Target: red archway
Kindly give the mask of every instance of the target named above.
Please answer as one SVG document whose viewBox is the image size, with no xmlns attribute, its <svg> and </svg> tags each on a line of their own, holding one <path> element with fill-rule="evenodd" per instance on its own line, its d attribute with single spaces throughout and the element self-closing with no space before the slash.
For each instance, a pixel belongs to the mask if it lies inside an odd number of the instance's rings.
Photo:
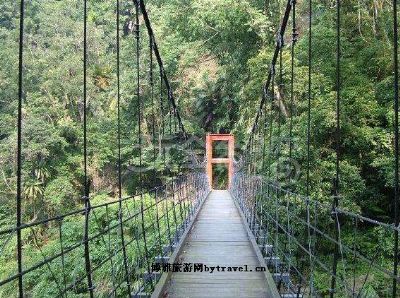
<svg viewBox="0 0 400 298">
<path fill-rule="evenodd" d="M 234 169 L 233 160 L 234 162 L 234 135 L 230 134 L 206 134 L 206 155 L 207 167 L 206 169 L 209 180 L 210 188 L 212 188 L 213 184 L 213 164 L 227 164 L 228 168 L 228 179 L 229 187 L 232 181 Z M 217 158 L 213 157 L 213 141 L 226 141 L 228 144 L 228 156 L 225 158 Z"/>
</svg>

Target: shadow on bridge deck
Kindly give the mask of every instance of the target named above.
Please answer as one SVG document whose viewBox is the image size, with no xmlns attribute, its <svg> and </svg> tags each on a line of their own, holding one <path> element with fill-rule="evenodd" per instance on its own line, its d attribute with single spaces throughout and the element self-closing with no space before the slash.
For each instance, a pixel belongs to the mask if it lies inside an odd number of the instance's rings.
<svg viewBox="0 0 400 298">
<path fill-rule="evenodd" d="M 256 267 L 265 266 L 264 262 L 255 242 L 232 197 L 228 191 L 217 191 L 212 191 L 204 203 L 185 239 L 182 239 L 181 244 L 174 256 L 170 259 L 169 263 L 176 263 L 180 264 L 191 263 L 192 267 L 192 272 L 180 272 L 164 273 L 152 297 L 280 297 L 269 271 L 256 272 Z M 195 267 L 197 272 L 193 272 L 195 264 L 203 264 Z M 216 269 L 211 273 L 212 267 L 220 266 Z"/>
</svg>

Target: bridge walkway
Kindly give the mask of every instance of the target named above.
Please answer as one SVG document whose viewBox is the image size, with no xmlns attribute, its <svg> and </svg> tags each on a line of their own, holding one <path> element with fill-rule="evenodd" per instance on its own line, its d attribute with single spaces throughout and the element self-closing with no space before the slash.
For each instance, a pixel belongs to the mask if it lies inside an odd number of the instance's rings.
<svg viewBox="0 0 400 298">
<path fill-rule="evenodd" d="M 196 264 L 202 263 L 203 272 L 171 272 L 166 278 L 162 279 L 152 297 L 183 297 L 187 298 L 204 297 L 279 297 L 276 287 L 269 272 L 257 272 L 256 267 L 265 266 L 262 256 L 241 214 L 229 192 L 222 190 L 213 190 L 205 201 L 190 230 L 182 241 L 175 258 L 171 258 L 170 262 L 181 264 L 187 263 Z M 216 267 L 211 274 L 212 267 L 220 266 L 219 271 Z"/>
</svg>

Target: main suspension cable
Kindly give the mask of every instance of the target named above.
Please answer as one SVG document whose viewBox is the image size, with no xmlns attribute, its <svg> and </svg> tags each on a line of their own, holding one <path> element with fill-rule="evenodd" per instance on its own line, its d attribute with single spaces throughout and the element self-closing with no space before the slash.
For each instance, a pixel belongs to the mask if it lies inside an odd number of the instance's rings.
<svg viewBox="0 0 400 298">
<path fill-rule="evenodd" d="M 269 87 L 271 85 L 272 75 L 273 68 L 275 67 L 278 57 L 280 49 L 279 40 L 278 40 L 275 48 L 267 78 L 267 79 L 263 87 L 263 95 L 261 99 L 260 104 L 255 117 L 253 124 L 248 142 L 249 144 L 249 141 L 252 135 L 255 131 L 259 118 L 267 97 L 266 94 Z M 279 36 L 283 37 L 285 33 L 288 21 L 290 16 L 290 12 L 292 7 L 292 3 L 291 5 L 292 0 L 288 0 L 287 2 L 285 11 L 282 19 L 282 23 L 278 33 L 278 37 Z"/>
<path fill-rule="evenodd" d="M 156 41 L 147 11 L 144 0 L 134 0 L 135 2 L 137 1 L 140 7 L 144 22 L 148 32 L 148 36 L 153 36 L 153 48 L 155 57 L 160 68 L 160 73 L 165 85 L 166 89 L 168 93 L 168 99 L 173 111 L 176 116 L 178 127 L 186 138 L 186 132 L 184 127 L 183 122 L 177 107 L 170 82 L 166 74 L 163 61 L 162 61 L 158 46 Z"/>
</svg>

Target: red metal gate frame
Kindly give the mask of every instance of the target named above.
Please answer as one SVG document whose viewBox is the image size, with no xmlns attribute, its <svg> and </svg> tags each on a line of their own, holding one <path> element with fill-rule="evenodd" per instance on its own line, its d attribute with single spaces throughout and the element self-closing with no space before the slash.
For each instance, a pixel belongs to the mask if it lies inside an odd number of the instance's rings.
<svg viewBox="0 0 400 298">
<path fill-rule="evenodd" d="M 213 181 L 212 168 L 213 164 L 228 164 L 228 179 L 229 187 L 232 181 L 234 170 L 234 163 L 233 165 L 234 157 L 234 135 L 230 134 L 206 134 L 206 158 L 207 164 L 206 169 L 209 180 L 211 190 L 213 185 Z M 213 158 L 212 154 L 213 148 L 213 141 L 228 141 L 228 158 Z"/>
</svg>

